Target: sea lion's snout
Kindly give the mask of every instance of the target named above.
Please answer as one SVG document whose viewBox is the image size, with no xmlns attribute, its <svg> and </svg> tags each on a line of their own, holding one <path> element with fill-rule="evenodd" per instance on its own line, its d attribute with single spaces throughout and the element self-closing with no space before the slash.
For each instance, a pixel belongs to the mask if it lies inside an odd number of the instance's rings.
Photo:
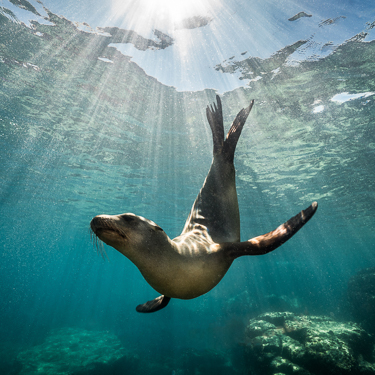
<svg viewBox="0 0 375 375">
<path fill-rule="evenodd" d="M 101 229 L 108 229 L 112 227 L 112 223 L 113 221 L 112 216 L 108 215 L 97 215 L 91 220 L 90 225 L 91 229 L 96 235 L 98 230 L 99 231 Z"/>
<path fill-rule="evenodd" d="M 101 240 L 113 247 L 113 242 L 117 242 L 125 239 L 126 237 L 121 224 L 121 220 L 119 216 L 115 215 L 97 215 L 91 220 L 90 225 L 91 229 L 96 236 Z"/>
</svg>

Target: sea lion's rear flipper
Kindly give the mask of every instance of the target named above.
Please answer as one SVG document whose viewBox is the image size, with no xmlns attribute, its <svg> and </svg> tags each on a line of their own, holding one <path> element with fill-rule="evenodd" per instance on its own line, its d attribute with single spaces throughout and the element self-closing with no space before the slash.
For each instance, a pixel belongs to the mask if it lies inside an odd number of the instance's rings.
<svg viewBox="0 0 375 375">
<path fill-rule="evenodd" d="M 213 137 L 213 151 L 214 155 L 222 152 L 223 147 L 224 143 L 224 128 L 223 123 L 222 106 L 220 97 L 216 94 L 217 106 L 214 102 L 212 106 L 207 106 L 206 111 L 207 119 L 211 128 L 212 133 Z"/>
<path fill-rule="evenodd" d="M 237 143 L 242 131 L 242 129 L 245 123 L 254 104 L 254 100 L 252 100 L 247 108 L 243 108 L 237 115 L 231 126 L 224 143 L 223 153 L 227 156 L 228 161 L 233 162 L 234 156 L 235 151 Z"/>
<path fill-rule="evenodd" d="M 141 304 L 136 307 L 136 311 L 142 313 L 150 313 L 155 312 L 162 309 L 167 306 L 170 300 L 170 297 L 167 297 L 163 295 L 162 295 L 152 300 L 147 302 L 143 304 Z"/>
<path fill-rule="evenodd" d="M 263 255 L 276 249 L 288 240 L 309 221 L 316 211 L 318 206 L 317 202 L 313 202 L 308 208 L 302 211 L 274 230 L 263 235 L 255 237 L 245 242 L 231 243 L 224 243 L 219 245 L 226 253 L 230 257 L 234 259 L 240 256 L 249 255 Z"/>
<path fill-rule="evenodd" d="M 243 108 L 238 114 L 233 122 L 224 142 L 224 131 L 222 109 L 221 98 L 216 94 L 217 106 L 214 102 L 213 106 L 207 106 L 206 111 L 207 118 L 212 131 L 213 139 L 213 153 L 214 155 L 223 153 L 230 162 L 233 162 L 235 149 L 243 127 L 251 110 L 255 100 L 252 100 L 249 106 L 245 109 Z"/>
</svg>

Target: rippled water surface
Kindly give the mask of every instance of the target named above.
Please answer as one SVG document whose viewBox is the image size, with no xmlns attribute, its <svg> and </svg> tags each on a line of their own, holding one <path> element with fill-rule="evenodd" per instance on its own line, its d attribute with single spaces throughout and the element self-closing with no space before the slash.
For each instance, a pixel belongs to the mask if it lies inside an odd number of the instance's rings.
<svg viewBox="0 0 375 375">
<path fill-rule="evenodd" d="M 243 341 L 245 322 L 256 313 L 272 309 L 269 296 L 283 296 L 296 305 L 299 314 L 323 314 L 350 320 L 345 309 L 347 282 L 359 269 L 375 266 L 375 173 L 375 75 L 374 8 L 359 1 L 296 4 L 270 1 L 258 5 L 245 2 L 194 2 L 185 10 L 162 0 L 157 8 L 143 0 L 126 7 L 118 2 L 49 2 L 5 0 L 0 3 L 0 268 L 0 333 L 3 358 L 41 343 L 51 330 L 77 328 L 115 333 L 127 350 L 151 361 L 156 358 L 179 359 L 184 350 L 232 351 Z M 212 155 L 212 140 L 204 108 L 221 95 L 226 130 L 240 109 L 255 98 L 255 105 L 240 138 L 235 157 L 242 241 L 271 230 L 316 200 L 320 203 L 316 215 L 294 238 L 270 255 L 237 259 L 219 285 L 210 293 L 191 301 L 172 300 L 167 309 L 147 316 L 135 313 L 135 306 L 157 296 L 130 261 L 107 246 L 108 262 L 95 253 L 88 229 L 93 215 L 132 212 L 158 223 L 172 239 L 179 234 L 208 171 Z M 181 368 L 167 367 L 170 373 L 183 373 Z M 289 21 L 302 10 L 306 15 Z"/>
</svg>

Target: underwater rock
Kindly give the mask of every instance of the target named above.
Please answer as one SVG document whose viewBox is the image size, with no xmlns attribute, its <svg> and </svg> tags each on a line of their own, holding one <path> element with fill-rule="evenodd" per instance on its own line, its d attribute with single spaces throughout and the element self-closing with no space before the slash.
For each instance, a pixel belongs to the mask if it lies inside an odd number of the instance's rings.
<svg viewBox="0 0 375 375">
<path fill-rule="evenodd" d="M 94 331 L 72 328 L 53 330 L 43 343 L 33 347 L 20 353 L 17 358 L 22 365 L 22 369 L 19 374 L 22 375 L 30 374 L 49 375 L 62 375 L 84 373 L 96 373 L 100 367 L 106 367 L 119 361 L 123 361 L 127 360 L 132 361 L 132 357 L 128 355 L 116 336 L 108 332 Z M 102 374 L 107 373 L 104 370 Z"/>
<path fill-rule="evenodd" d="M 290 312 L 280 312 L 276 313 L 266 313 L 250 320 L 246 330 L 246 349 L 248 364 L 256 373 L 269 374 L 290 374 L 307 375 L 311 374 L 328 375 L 375 374 L 374 342 L 372 337 L 364 330 L 355 323 L 347 322 L 338 322 L 326 316 L 298 316 Z"/>
<path fill-rule="evenodd" d="M 367 268 L 360 271 L 349 280 L 348 287 L 348 299 L 350 312 L 354 319 L 362 325 L 368 331 L 373 334 L 375 333 L 375 267 Z"/>
</svg>

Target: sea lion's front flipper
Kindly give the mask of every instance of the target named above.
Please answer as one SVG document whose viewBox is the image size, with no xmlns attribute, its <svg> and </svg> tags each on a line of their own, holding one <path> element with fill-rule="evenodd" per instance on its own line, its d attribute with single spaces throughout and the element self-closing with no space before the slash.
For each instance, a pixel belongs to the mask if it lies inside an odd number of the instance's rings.
<svg viewBox="0 0 375 375">
<path fill-rule="evenodd" d="M 231 243 L 224 243 L 219 245 L 226 253 L 230 257 L 234 259 L 240 256 L 249 255 L 263 255 L 276 249 L 288 240 L 309 221 L 316 211 L 318 206 L 317 202 L 313 202 L 307 209 L 303 210 L 299 213 L 274 230 L 263 235 L 255 237 L 245 242 Z"/>
<path fill-rule="evenodd" d="M 150 313 L 155 312 L 162 309 L 167 306 L 170 300 L 170 297 L 167 297 L 163 295 L 162 295 L 152 300 L 147 302 L 143 304 L 141 304 L 136 307 L 136 311 L 142 313 Z"/>
</svg>

